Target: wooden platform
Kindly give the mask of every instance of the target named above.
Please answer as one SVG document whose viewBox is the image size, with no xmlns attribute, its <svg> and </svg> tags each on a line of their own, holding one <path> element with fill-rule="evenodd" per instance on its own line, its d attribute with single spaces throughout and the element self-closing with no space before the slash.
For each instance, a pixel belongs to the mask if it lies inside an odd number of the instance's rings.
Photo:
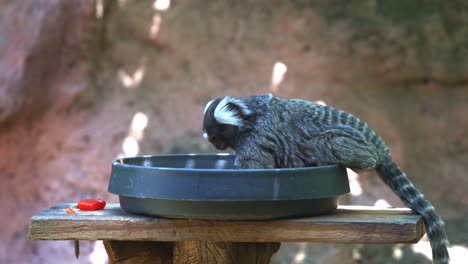
<svg viewBox="0 0 468 264">
<path fill-rule="evenodd" d="M 77 203 L 61 203 L 39 213 L 31 218 L 29 233 L 29 239 L 36 240 L 107 240 L 106 248 L 111 258 L 111 263 L 120 263 L 117 257 L 124 247 L 128 248 L 132 244 L 140 248 L 147 248 L 151 245 L 135 241 L 152 241 L 181 242 L 173 250 L 167 245 L 157 244 L 162 247 L 158 251 L 148 249 L 147 252 L 171 252 L 185 255 L 181 251 L 189 250 L 194 247 L 201 247 L 200 241 L 206 241 L 207 245 L 219 247 L 219 242 L 235 242 L 228 245 L 241 246 L 242 250 L 236 249 L 236 252 L 244 252 L 253 246 L 255 250 L 264 250 L 259 245 L 269 250 L 270 257 L 279 247 L 279 243 L 257 243 L 260 242 L 300 242 L 355 243 L 416 243 L 425 233 L 421 216 L 406 208 L 384 209 L 377 209 L 373 207 L 351 206 L 339 206 L 336 212 L 330 215 L 306 218 L 263 221 L 233 221 L 170 219 L 132 215 L 128 214 L 122 210 L 118 204 L 108 204 L 105 210 L 97 211 L 81 211 L 76 209 L 76 214 L 68 214 L 64 211 L 69 207 L 75 208 Z M 187 241 L 199 241 L 194 244 L 186 245 Z M 195 261 L 189 263 L 199 263 Z"/>
</svg>

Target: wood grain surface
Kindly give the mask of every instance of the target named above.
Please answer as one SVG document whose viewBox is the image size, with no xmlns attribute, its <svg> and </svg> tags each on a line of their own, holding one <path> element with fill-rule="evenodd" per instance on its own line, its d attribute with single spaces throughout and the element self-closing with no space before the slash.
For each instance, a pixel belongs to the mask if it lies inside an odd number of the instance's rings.
<svg viewBox="0 0 468 264">
<path fill-rule="evenodd" d="M 127 213 L 121 209 L 118 203 L 108 204 L 104 210 L 96 211 L 82 211 L 76 208 L 76 203 L 59 203 L 51 208 L 41 212 L 31 218 L 29 233 L 29 239 L 36 240 L 114 240 L 137 241 L 196 241 L 241 242 L 319 242 L 342 243 L 416 243 L 425 233 L 421 216 L 406 208 L 377 209 L 373 207 L 351 206 L 339 206 L 335 213 L 316 217 L 260 221 L 231 221 L 176 219 L 166 219 L 155 217 L 132 215 Z M 69 214 L 65 212 L 68 207 L 75 208 L 76 214 Z"/>
</svg>

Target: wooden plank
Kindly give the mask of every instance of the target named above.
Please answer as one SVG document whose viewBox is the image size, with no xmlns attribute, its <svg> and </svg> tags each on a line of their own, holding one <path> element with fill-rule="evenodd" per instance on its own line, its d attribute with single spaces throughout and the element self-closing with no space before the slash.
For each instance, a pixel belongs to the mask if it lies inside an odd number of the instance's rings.
<svg viewBox="0 0 468 264">
<path fill-rule="evenodd" d="M 97 211 L 83 211 L 77 210 L 75 214 L 66 214 L 65 209 L 76 206 L 76 203 L 61 203 L 32 217 L 29 232 L 29 239 L 36 240 L 118 240 L 141 241 L 185 241 L 189 240 L 231 242 L 320 242 L 343 243 L 416 243 L 424 234 L 424 227 L 421 216 L 405 208 L 383 209 L 377 210 L 373 207 L 351 206 L 340 206 L 334 214 L 307 218 L 261 221 L 231 221 L 171 219 L 133 215 L 128 214 L 121 209 L 118 203 L 108 204 L 105 210 Z"/>
</svg>

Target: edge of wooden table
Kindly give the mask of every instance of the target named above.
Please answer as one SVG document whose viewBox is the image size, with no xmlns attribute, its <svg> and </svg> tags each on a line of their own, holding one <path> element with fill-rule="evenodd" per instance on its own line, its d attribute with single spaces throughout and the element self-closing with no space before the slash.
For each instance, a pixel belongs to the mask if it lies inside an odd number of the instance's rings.
<svg viewBox="0 0 468 264">
<path fill-rule="evenodd" d="M 321 216 L 303 218 L 257 221 L 170 219 L 129 214 L 122 210 L 118 203 L 107 204 L 105 210 L 93 211 L 83 211 L 76 208 L 76 203 L 59 203 L 51 208 L 40 212 L 31 218 L 29 230 L 29 239 L 34 240 L 122 240 L 145 241 L 188 241 L 193 240 L 204 241 L 245 242 L 299 242 L 344 243 L 416 243 L 425 233 L 422 217 L 407 208 L 378 208 L 367 206 L 339 206 L 334 213 Z M 76 214 L 66 214 L 66 208 L 74 208 Z"/>
</svg>

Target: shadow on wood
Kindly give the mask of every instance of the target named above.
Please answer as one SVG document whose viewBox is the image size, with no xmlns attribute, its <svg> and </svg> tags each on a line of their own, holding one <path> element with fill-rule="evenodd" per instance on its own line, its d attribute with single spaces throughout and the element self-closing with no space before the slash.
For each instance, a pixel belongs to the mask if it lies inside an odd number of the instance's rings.
<svg viewBox="0 0 468 264">
<path fill-rule="evenodd" d="M 109 258 L 109 264 L 141 264 L 145 263 L 160 264 L 173 264 L 173 242 L 159 242 L 137 241 L 109 241 L 107 240 L 103 242 Z"/>
<path fill-rule="evenodd" d="M 191 263 L 189 264 L 201 263 L 214 264 L 219 263 L 234 264 L 238 263 L 253 264 L 269 264 L 271 256 L 280 249 L 280 243 L 246 243 L 224 242 L 187 241 L 175 242 L 174 255 L 174 263 Z"/>
<path fill-rule="evenodd" d="M 200 263 L 207 264 L 215 264 L 219 263 L 230 264 L 235 264 L 239 263 L 248 264 L 265 264 L 269 263 L 272 256 L 280 247 L 280 243 L 247 243 L 225 242 L 187 241 L 174 242 L 157 242 L 135 241 L 104 241 L 104 245 L 109 258 L 109 264 L 143 264 L 147 263 L 156 264 L 196 264 Z"/>
</svg>

